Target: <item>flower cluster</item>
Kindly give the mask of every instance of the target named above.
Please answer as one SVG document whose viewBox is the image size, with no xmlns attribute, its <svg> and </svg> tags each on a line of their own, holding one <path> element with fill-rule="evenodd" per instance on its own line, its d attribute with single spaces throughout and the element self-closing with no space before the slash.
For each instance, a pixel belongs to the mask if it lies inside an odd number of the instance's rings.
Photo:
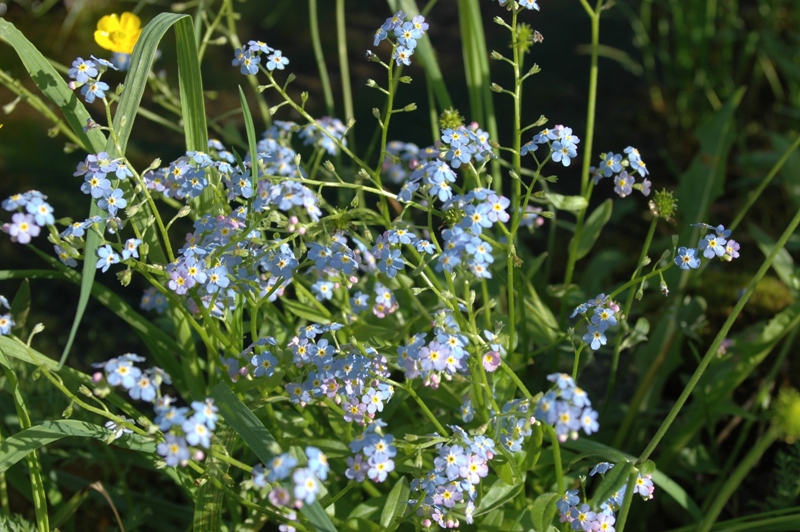
<svg viewBox="0 0 800 532">
<path fill-rule="evenodd" d="M 508 402 L 501 408 L 501 414 L 493 416 L 495 427 L 495 434 L 500 444 L 509 452 L 518 452 L 522 450 L 524 439 L 532 434 L 532 425 L 538 421 L 529 414 L 530 405 L 530 401 L 526 399 L 516 399 Z"/>
<path fill-rule="evenodd" d="M 80 57 L 73 61 L 72 67 L 68 72 L 68 76 L 74 80 L 69 83 L 71 89 L 81 88 L 81 93 L 87 103 L 93 103 L 97 98 L 101 99 L 105 99 L 105 93 L 110 88 L 108 84 L 99 80 L 108 69 L 119 70 L 112 62 L 91 56 L 91 60 L 85 60 Z"/>
<path fill-rule="evenodd" d="M 606 331 L 612 326 L 617 325 L 618 314 L 620 310 L 619 305 L 614 302 L 609 300 L 607 295 L 599 294 L 596 298 L 591 299 L 575 308 L 569 318 L 573 318 L 579 314 L 583 315 L 589 323 L 588 327 L 588 331 L 582 338 L 593 350 L 597 350 L 603 345 L 607 343 Z M 594 309 L 591 318 L 586 318 L 586 314 L 590 309 Z"/>
<path fill-rule="evenodd" d="M 284 70 L 285 66 L 289 64 L 289 59 L 282 55 L 281 51 L 268 46 L 265 42 L 251 40 L 244 46 L 235 50 L 234 57 L 232 61 L 232 66 L 239 66 L 241 74 L 246 75 L 255 75 L 259 70 L 259 65 L 262 61 L 261 55 L 263 54 L 266 58 L 264 65 L 268 71 L 280 70 Z"/>
<path fill-rule="evenodd" d="M 524 156 L 530 153 L 532 155 L 537 151 L 540 145 L 547 144 L 550 149 L 549 155 L 554 162 L 560 162 L 565 167 L 569 166 L 573 158 L 577 157 L 577 144 L 580 143 L 580 139 L 572 133 L 572 129 L 561 125 L 557 125 L 552 129 L 544 129 L 533 136 L 532 140 L 524 144 L 520 150 L 520 155 Z"/>
<path fill-rule="evenodd" d="M 12 313 L 7 313 L 3 314 L 0 314 L 0 336 L 10 335 L 11 330 L 15 325 L 15 323 L 11 314 Z M 9 310 L 11 309 L 8 300 L 5 296 L 0 295 L 0 307 L 4 307 Z"/>
<path fill-rule="evenodd" d="M 464 513 L 467 523 L 471 525 L 478 496 L 478 486 L 482 478 L 488 475 L 488 463 L 495 455 L 495 442 L 484 435 L 472 436 L 458 426 L 450 426 L 454 433 L 460 437 L 461 442 L 450 444 L 439 443 L 434 447 L 439 451 L 433 462 L 433 468 L 420 478 L 416 478 L 411 484 L 412 490 L 421 492 L 421 500 L 411 499 L 408 504 L 417 508 L 417 514 L 424 518 L 423 524 L 430 527 L 430 519 L 443 528 L 457 528 L 459 524 L 455 512 Z"/>
<path fill-rule="evenodd" d="M 425 386 L 437 389 L 443 378 L 449 381 L 455 374 L 460 373 L 464 374 L 470 372 L 467 363 L 468 353 L 466 349 L 468 345 L 468 337 L 462 333 L 456 320 L 450 312 L 440 311 L 436 313 L 433 333 L 435 338 L 426 344 L 427 333 L 419 333 L 413 336 L 407 344 L 397 348 L 398 358 L 398 363 L 403 369 L 407 380 L 422 378 Z"/>
<path fill-rule="evenodd" d="M 571 376 L 561 373 L 555 373 L 547 376 L 548 380 L 555 383 L 555 388 L 547 392 L 538 402 L 535 417 L 555 427 L 555 431 L 560 441 L 565 441 L 569 438 L 577 439 L 579 429 L 588 435 L 599 431 L 598 412 L 591 408 L 591 403 L 585 391 L 577 386 Z"/>
<path fill-rule="evenodd" d="M 386 150 L 387 153 L 381 169 L 382 174 L 386 176 L 391 183 L 397 184 L 404 183 L 410 172 L 414 170 L 420 163 L 420 148 L 415 144 L 395 140 L 387 143 Z"/>
<path fill-rule="evenodd" d="M 357 482 L 362 482 L 367 478 L 377 483 L 385 481 L 389 473 L 395 469 L 394 457 L 397 453 L 397 448 L 393 443 L 395 438 L 390 434 L 383 434 L 381 429 L 387 425 L 381 419 L 377 419 L 366 427 L 363 433 L 358 436 L 349 444 L 349 448 L 355 454 L 347 459 L 347 468 L 345 472 L 346 477 Z"/>
<path fill-rule="evenodd" d="M 732 239 L 729 239 L 731 232 L 721 225 L 715 227 L 705 223 L 691 224 L 704 230 L 713 229 L 715 233 L 709 233 L 703 236 L 698 244 L 697 248 L 680 247 L 674 261 L 682 270 L 695 269 L 699 268 L 701 263 L 699 253 L 702 252 L 703 256 L 708 259 L 720 258 L 721 260 L 730 261 L 739 257 L 740 244 Z"/>
<path fill-rule="evenodd" d="M 92 379 L 99 384 L 104 377 L 108 385 L 123 387 L 132 399 L 153 403 L 156 416 L 153 423 L 164 433 L 164 441 L 158 444 L 157 449 L 158 454 L 163 457 L 168 466 L 185 466 L 190 458 L 192 448 L 202 447 L 209 450 L 218 418 L 217 409 L 210 397 L 203 402 L 193 401 L 190 408 L 174 406 L 175 398 L 161 394 L 161 384 L 172 384 L 170 376 L 163 370 L 157 367 L 142 370 L 134 364 L 145 361 L 144 357 L 129 353 L 92 366 L 103 369 L 104 375 L 97 373 Z M 202 451 L 194 455 L 202 457 Z"/>
<path fill-rule="evenodd" d="M 310 123 L 300 129 L 299 137 L 304 139 L 304 145 L 312 145 L 325 151 L 332 156 L 338 155 L 340 150 L 339 145 L 346 146 L 347 142 L 345 136 L 347 129 L 345 125 L 339 119 L 326 116 L 316 120 L 314 124 Z"/>
<path fill-rule="evenodd" d="M 2 209 L 13 213 L 11 222 L 2 223 L 2 231 L 10 235 L 12 241 L 24 244 L 30 243 L 31 239 L 39 235 L 43 227 L 56 224 L 53 214 L 53 207 L 46 201 L 47 196 L 36 190 L 32 190 L 24 193 L 12 195 L 2 202 Z"/>
<path fill-rule="evenodd" d="M 621 507 L 627 489 L 627 485 L 624 480 L 622 485 L 606 500 L 601 503 L 597 511 L 593 511 L 589 504 L 581 502 L 578 489 L 569 490 L 555 503 L 560 516 L 560 522 L 570 523 L 571 529 L 581 531 L 596 531 L 615 532 L 616 513 Z M 640 495 L 645 500 L 652 500 L 655 487 L 649 474 L 643 475 L 639 473 L 635 487 L 635 493 Z M 607 462 L 602 462 L 595 465 L 590 472 L 590 477 L 599 474 L 603 475 L 615 465 Z"/>
<path fill-rule="evenodd" d="M 489 267 L 494 261 L 492 244 L 481 238 L 483 231 L 490 229 L 496 222 L 507 223 L 510 218 L 506 210 L 510 203 L 509 199 L 482 188 L 475 188 L 463 196 L 456 196 L 445 207 L 445 217 L 450 211 L 461 217 L 459 223 L 442 232 L 443 241 L 442 252 L 438 258 L 436 270 L 452 272 L 456 267 L 462 264 L 477 278 L 491 278 Z"/>
<path fill-rule="evenodd" d="M 455 128 L 446 128 L 442 133 L 441 142 L 422 151 L 405 148 L 409 166 L 413 171 L 405 182 L 398 196 L 399 201 L 408 202 L 423 182 L 429 195 L 445 204 L 454 198 L 452 186 L 456 181 L 456 174 L 454 170 L 464 165 L 471 164 L 473 160 L 484 163 L 493 156 L 488 134 L 479 128 L 478 124 L 472 123 L 469 127 L 459 126 Z M 387 167 L 395 170 L 395 174 L 404 171 L 402 166 L 393 166 L 391 162 Z"/>
<path fill-rule="evenodd" d="M 373 46 L 378 46 L 381 41 L 388 39 L 391 33 L 394 38 L 393 44 L 394 48 L 392 57 L 398 66 L 402 64 L 406 65 L 410 65 L 410 60 L 414 53 L 417 45 L 417 41 L 422 38 L 428 28 L 428 25 L 423 16 L 419 15 L 413 17 L 411 21 L 405 21 L 406 15 L 403 11 L 398 11 L 393 16 L 388 18 L 375 33 L 373 42 Z"/>
<path fill-rule="evenodd" d="M 327 479 L 330 469 L 327 458 L 321 450 L 312 446 L 306 446 L 305 451 L 307 462 L 306 467 L 298 467 L 298 460 L 289 453 L 284 453 L 273 458 L 266 467 L 260 464 L 254 467 L 252 471 L 254 485 L 260 487 L 271 487 L 268 497 L 269 501 L 277 507 L 299 507 L 303 504 L 310 504 L 314 503 L 321 487 L 321 482 Z M 291 492 L 280 484 L 291 477 Z"/>
<path fill-rule="evenodd" d="M 605 178 L 613 178 L 615 186 L 614 191 L 623 198 L 631 194 L 634 188 L 638 190 L 647 197 L 650 193 L 652 183 L 645 177 L 650 173 L 638 150 L 630 145 L 624 151 L 624 155 L 611 152 L 600 154 L 600 164 L 596 167 L 589 167 L 595 185 Z M 633 173 L 638 173 L 643 179 L 642 183 L 636 183 Z"/>
</svg>

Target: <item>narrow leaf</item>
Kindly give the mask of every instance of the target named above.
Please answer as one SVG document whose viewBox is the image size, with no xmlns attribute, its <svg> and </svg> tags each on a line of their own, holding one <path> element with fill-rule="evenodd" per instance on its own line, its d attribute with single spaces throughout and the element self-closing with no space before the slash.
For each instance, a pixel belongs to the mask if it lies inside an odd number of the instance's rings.
<svg viewBox="0 0 800 532">
<path fill-rule="evenodd" d="M 560 498 L 560 494 L 549 492 L 539 496 L 534 500 L 531 512 L 535 531 L 548 531 L 557 510 L 556 501 Z"/>
<path fill-rule="evenodd" d="M 566 196 L 554 193 L 547 193 L 545 197 L 556 209 L 574 212 L 580 211 L 588 206 L 587 200 L 582 196 Z"/>
<path fill-rule="evenodd" d="M 600 206 L 596 208 L 588 218 L 578 240 L 577 259 L 585 257 L 591 250 L 594 244 L 612 215 L 613 203 L 611 199 L 606 199 Z"/>
<path fill-rule="evenodd" d="M 408 504 L 410 489 L 406 477 L 403 475 L 390 492 L 381 515 L 380 522 L 382 529 L 387 530 L 393 529 L 397 520 L 402 517 Z"/>
<path fill-rule="evenodd" d="M 58 420 L 56 421 L 46 421 L 39 425 L 23 430 L 4 440 L 0 445 L 0 473 L 3 473 L 30 453 L 46 445 L 67 437 L 93 438 L 103 441 L 109 436 L 109 430 L 101 426 L 77 420 Z M 152 441 L 147 441 L 137 434 L 128 434 L 114 440 L 112 444 L 119 447 L 144 453 L 156 453 L 156 444 Z"/>
</svg>

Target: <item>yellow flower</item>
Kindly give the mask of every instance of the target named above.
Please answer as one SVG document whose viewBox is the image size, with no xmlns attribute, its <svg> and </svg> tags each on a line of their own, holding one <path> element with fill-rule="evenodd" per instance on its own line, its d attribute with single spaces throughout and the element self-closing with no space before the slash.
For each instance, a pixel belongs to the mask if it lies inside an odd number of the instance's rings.
<svg viewBox="0 0 800 532">
<path fill-rule="evenodd" d="M 95 41 L 103 48 L 116 53 L 131 54 L 135 45 L 138 40 L 141 33 L 141 22 L 139 17 L 130 12 L 126 12 L 119 16 L 117 14 L 107 15 L 98 20 L 97 29 L 94 34 Z"/>
</svg>

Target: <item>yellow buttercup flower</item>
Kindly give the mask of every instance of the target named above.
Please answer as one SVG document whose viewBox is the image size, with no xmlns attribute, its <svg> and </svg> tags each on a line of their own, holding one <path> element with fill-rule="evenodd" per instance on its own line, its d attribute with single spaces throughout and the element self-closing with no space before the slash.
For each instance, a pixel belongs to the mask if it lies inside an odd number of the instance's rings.
<svg viewBox="0 0 800 532">
<path fill-rule="evenodd" d="M 131 54 L 135 45 L 138 40 L 142 30 L 139 17 L 130 12 L 126 12 L 119 16 L 117 14 L 107 15 L 101 18 L 97 24 L 97 29 L 94 34 L 95 41 L 103 48 L 116 53 Z"/>
</svg>

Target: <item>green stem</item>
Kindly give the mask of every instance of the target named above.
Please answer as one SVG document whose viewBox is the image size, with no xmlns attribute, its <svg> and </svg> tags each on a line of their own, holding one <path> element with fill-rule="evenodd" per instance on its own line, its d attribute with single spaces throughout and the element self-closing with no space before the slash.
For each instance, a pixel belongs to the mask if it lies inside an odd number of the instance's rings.
<svg viewBox="0 0 800 532">
<path fill-rule="evenodd" d="M 792 144 L 770 170 L 766 177 L 760 181 L 759 185 L 754 191 L 749 194 L 745 206 L 739 212 L 729 228 L 731 231 L 735 230 L 748 211 L 761 195 L 765 189 L 771 182 L 789 158 L 800 146 L 800 135 Z"/>
<path fill-rule="evenodd" d="M 349 61 L 347 55 L 347 47 L 345 17 L 345 0 L 336 0 L 337 47 L 339 59 L 345 122 L 349 123 L 350 119 L 354 118 L 354 111 L 352 90 L 351 86 L 349 68 Z M 352 149 L 355 149 L 355 137 L 352 126 L 348 131 L 347 135 L 348 141 Z"/>
<path fill-rule="evenodd" d="M 38 450 L 34 450 L 26 455 L 26 459 L 31 485 L 32 496 L 38 529 L 42 531 L 50 530 L 49 523 L 46 494 L 43 482 L 43 474 Z M 32 427 L 32 422 L 19 386 L 18 380 L 5 355 L 0 350 L 0 362 L 7 381 L 7 385 L 13 396 L 20 430 L 24 430 Z"/>
<path fill-rule="evenodd" d="M 631 471 L 628 481 L 624 498 L 616 522 L 616 532 L 623 532 L 625 526 L 632 502 L 639 471 L 635 466 Z"/>
<path fill-rule="evenodd" d="M 581 179 L 581 195 L 587 199 L 587 205 L 592 193 L 592 183 L 590 179 L 590 168 L 593 151 L 593 144 L 599 68 L 598 67 L 600 21 L 601 7 L 604 0 L 599 0 L 595 9 L 591 8 L 586 0 L 579 0 L 591 19 L 591 32 L 592 36 L 591 51 L 591 60 L 585 138 L 584 143 L 584 155 Z M 570 247 L 563 285 L 569 285 L 572 281 L 577 258 L 578 244 L 588 206 L 577 213 L 575 232 Z"/>
<path fill-rule="evenodd" d="M 760 438 L 743 459 L 727 480 L 720 491 L 715 498 L 709 509 L 704 512 L 704 517 L 698 529 L 698 532 L 705 532 L 709 531 L 726 504 L 735 491 L 736 491 L 745 477 L 753 468 L 764 453 L 779 437 L 779 431 L 773 426 Z"/>
<path fill-rule="evenodd" d="M 329 116 L 334 116 L 335 114 L 333 95 L 325 61 L 319 34 L 319 29 L 317 7 L 317 0 L 309 0 L 309 20 L 312 43 L 322 86 L 326 108 L 326 110 Z"/>
<path fill-rule="evenodd" d="M 514 277 L 514 272 L 516 257 L 515 241 L 518 225 L 524 213 L 520 211 L 522 194 L 521 187 L 521 158 L 520 153 L 521 145 L 522 81 L 520 77 L 520 52 L 518 44 L 517 25 L 517 11 L 513 10 L 510 30 L 512 34 L 513 66 L 514 74 L 514 94 L 513 99 L 514 105 L 513 122 L 513 168 L 516 175 L 512 178 L 513 184 L 511 205 L 513 209 L 511 234 L 508 241 L 507 256 L 507 284 L 509 337 L 507 351 L 510 357 L 514 353 L 516 337 L 516 308 Z"/>
<path fill-rule="evenodd" d="M 640 456 L 637 463 L 641 464 L 648 459 L 670 427 L 693 391 L 708 366 L 715 356 L 721 342 L 726 338 L 731 327 L 754 292 L 756 287 L 769 269 L 778 253 L 785 245 L 788 240 L 795 232 L 800 222 L 800 211 L 799 209 L 777 242 L 768 256 L 754 276 L 745 292 L 741 297 L 718 333 L 684 390 L 650 442 Z"/>
<path fill-rule="evenodd" d="M 501 360 L 501 367 L 511 379 L 520 391 L 527 399 L 532 400 L 533 396 L 527 388 L 522 382 L 513 370 L 505 361 Z"/>
<path fill-rule="evenodd" d="M 553 426 L 546 423 L 542 422 L 542 426 L 550 439 L 553 449 L 553 456 L 555 469 L 557 489 L 557 493 L 562 494 L 565 492 L 565 487 L 560 449 L 560 442 Z"/>
<path fill-rule="evenodd" d="M 618 334 L 616 338 L 609 379 L 605 397 L 605 404 L 608 405 L 615 386 L 620 354 L 622 347 L 623 334 Z M 652 221 L 644 244 L 640 253 L 632 279 L 635 279 L 640 273 L 646 255 L 649 251 L 657 224 L 658 218 L 654 217 Z M 630 316 L 630 311 L 636 290 L 632 287 L 628 295 L 623 311 L 624 319 L 629 322 Z"/>
<path fill-rule="evenodd" d="M 449 431 L 442 426 L 438 419 L 430 410 L 425 403 L 419 396 L 413 388 L 412 384 L 410 382 L 403 384 L 398 383 L 385 378 L 388 383 L 403 389 L 412 397 L 422 410 L 424 415 L 430 420 L 441 436 L 447 437 L 449 435 Z"/>
</svg>

